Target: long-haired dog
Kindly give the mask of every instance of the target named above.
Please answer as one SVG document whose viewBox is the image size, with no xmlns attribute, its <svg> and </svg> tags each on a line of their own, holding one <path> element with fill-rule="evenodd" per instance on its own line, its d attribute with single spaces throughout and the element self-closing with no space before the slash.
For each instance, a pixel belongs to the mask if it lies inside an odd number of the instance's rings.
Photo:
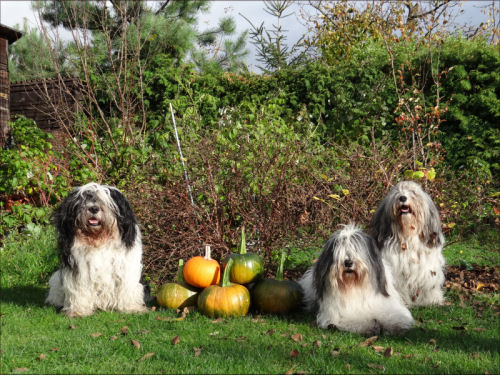
<svg viewBox="0 0 500 375">
<path fill-rule="evenodd" d="M 399 292 L 407 306 L 413 306 L 438 305 L 444 303 L 443 289 L 445 260 L 442 254 L 442 250 L 445 242 L 441 227 L 440 215 L 430 196 L 422 189 L 420 185 L 412 181 L 403 181 L 394 186 L 383 200 L 372 218 L 370 225 L 371 235 L 375 238 L 382 254 L 383 259 L 389 263 L 392 270 L 396 288 Z"/>
<path fill-rule="evenodd" d="M 316 313 L 317 323 L 320 328 L 326 328 L 331 325 L 340 330 L 369 335 L 377 334 L 382 330 L 388 334 L 398 334 L 406 332 L 413 324 L 414 320 L 409 310 L 404 305 L 393 285 L 393 281 L 387 266 L 380 256 L 379 251 L 374 240 L 353 224 L 349 224 L 334 233 L 326 243 L 322 252 L 314 265 L 308 269 L 299 282 L 304 292 L 304 301 L 306 310 Z"/>
<path fill-rule="evenodd" d="M 128 201 L 117 188 L 94 183 L 90 183 L 73 190 L 54 212 L 52 218 L 58 234 L 58 247 L 61 263 L 60 268 L 52 276 L 49 281 L 50 288 L 46 303 L 59 307 L 69 316 L 84 316 L 92 314 L 96 310 L 112 310 L 124 312 L 141 312 L 146 311 L 144 286 L 140 282 L 142 266 L 141 260 L 142 254 L 141 234 L 134 215 Z"/>
</svg>

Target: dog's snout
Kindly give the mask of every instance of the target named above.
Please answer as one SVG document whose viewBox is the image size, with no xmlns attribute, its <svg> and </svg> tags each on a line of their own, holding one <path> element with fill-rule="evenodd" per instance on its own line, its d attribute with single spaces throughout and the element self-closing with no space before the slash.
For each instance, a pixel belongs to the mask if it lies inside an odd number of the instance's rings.
<svg viewBox="0 0 500 375">
<path fill-rule="evenodd" d="M 399 197 L 400 202 L 402 202 L 402 203 L 406 201 L 407 199 L 407 197 L 403 195 Z"/>
<path fill-rule="evenodd" d="M 95 215 L 96 214 L 100 211 L 100 208 L 96 205 L 94 205 L 90 207 L 89 206 L 88 210 L 90 213 Z"/>
<path fill-rule="evenodd" d="M 344 266 L 347 268 L 351 268 L 353 265 L 353 261 L 350 259 L 346 259 L 344 262 Z"/>
</svg>

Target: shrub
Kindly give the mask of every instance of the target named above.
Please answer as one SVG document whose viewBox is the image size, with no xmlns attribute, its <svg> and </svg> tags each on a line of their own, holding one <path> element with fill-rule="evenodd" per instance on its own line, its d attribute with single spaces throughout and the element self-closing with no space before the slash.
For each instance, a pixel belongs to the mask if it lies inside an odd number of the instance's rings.
<svg viewBox="0 0 500 375">
<path fill-rule="evenodd" d="M 14 148 L 0 151 L 0 237 L 4 236 L 9 230 L 27 228 L 32 231 L 37 230 L 38 226 L 48 222 L 49 206 L 60 200 L 68 192 L 68 175 L 66 170 L 59 164 L 57 155 L 52 149 L 50 142 L 51 135 L 40 130 L 32 120 L 20 117 L 10 125 L 15 144 Z"/>
</svg>

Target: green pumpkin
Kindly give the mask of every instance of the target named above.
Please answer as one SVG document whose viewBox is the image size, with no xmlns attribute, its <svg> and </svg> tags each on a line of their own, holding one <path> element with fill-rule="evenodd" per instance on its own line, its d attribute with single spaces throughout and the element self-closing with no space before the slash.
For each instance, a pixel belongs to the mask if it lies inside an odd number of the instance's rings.
<svg viewBox="0 0 500 375">
<path fill-rule="evenodd" d="M 177 274 L 176 283 L 167 283 L 161 286 L 157 293 L 157 301 L 160 306 L 175 309 L 181 309 L 188 306 L 195 306 L 197 301 L 199 289 L 196 288 L 186 283 L 183 278 L 183 268 L 184 266 L 182 258 L 179 262 L 179 268 Z"/>
<path fill-rule="evenodd" d="M 230 281 L 239 284 L 248 284 L 258 279 L 263 274 L 263 263 L 261 258 L 259 255 L 251 253 L 247 253 L 246 248 L 246 241 L 244 228 L 242 228 L 240 251 L 236 254 L 230 254 L 222 261 L 223 269 L 229 260 L 229 259 L 233 259 L 234 263 L 230 275 Z"/>
<path fill-rule="evenodd" d="M 213 318 L 224 317 L 237 317 L 246 315 L 250 306 L 250 292 L 242 285 L 229 283 L 229 274 L 233 263 L 233 259 L 229 259 L 224 272 L 221 285 L 211 285 L 203 290 L 198 297 L 197 306 L 199 311 L 203 314 Z"/>
<path fill-rule="evenodd" d="M 279 314 L 283 315 L 292 312 L 300 306 L 303 294 L 302 289 L 297 282 L 290 280 L 283 280 L 283 266 L 286 255 L 283 251 L 277 274 L 275 279 L 263 279 L 258 281 L 252 291 L 252 302 L 256 310 L 266 313 Z"/>
</svg>

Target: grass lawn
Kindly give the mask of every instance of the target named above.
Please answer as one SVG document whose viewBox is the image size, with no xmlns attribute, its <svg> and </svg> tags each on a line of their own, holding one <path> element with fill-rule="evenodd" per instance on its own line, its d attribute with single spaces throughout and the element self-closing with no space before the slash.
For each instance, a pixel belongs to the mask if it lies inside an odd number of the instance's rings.
<svg viewBox="0 0 500 375">
<path fill-rule="evenodd" d="M 46 279 L 55 265 L 53 235 L 50 230 L 37 235 L 11 237 L 0 250 L 1 288 L 0 320 L 1 328 L 0 354 L 1 358 L 0 373 L 239 373 L 468 373 L 498 373 L 500 369 L 499 294 L 493 291 L 470 291 L 454 288 L 447 292 L 448 303 L 444 306 L 413 309 L 412 312 L 417 322 L 416 326 L 404 336 L 398 337 L 381 336 L 370 345 L 359 347 L 366 338 L 359 335 L 330 330 L 320 330 L 313 324 L 314 318 L 301 313 L 285 317 L 250 315 L 243 318 L 213 320 L 193 311 L 183 316 L 172 310 L 157 309 L 141 315 L 100 312 L 86 318 L 70 319 L 43 304 L 47 289 Z M 499 265 L 498 241 L 482 247 L 476 238 L 465 242 L 457 242 L 445 248 L 445 256 L 452 265 L 466 264 Z"/>
</svg>

